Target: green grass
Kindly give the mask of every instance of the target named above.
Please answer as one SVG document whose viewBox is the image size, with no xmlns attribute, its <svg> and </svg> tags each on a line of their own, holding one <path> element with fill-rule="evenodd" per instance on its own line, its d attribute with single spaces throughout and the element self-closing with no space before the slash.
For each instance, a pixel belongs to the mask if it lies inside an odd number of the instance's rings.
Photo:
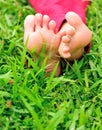
<svg viewBox="0 0 102 130">
<path fill-rule="evenodd" d="M 81 61 L 75 61 L 71 67 L 69 63 L 63 71 L 63 75 L 55 78 L 54 79 L 53 74 L 49 77 L 44 77 L 44 65 L 40 68 L 38 62 L 32 60 L 31 56 L 27 55 L 26 49 L 23 45 L 23 26 L 24 18 L 29 14 L 34 13 L 33 9 L 29 6 L 25 0 L 19 1 L 21 0 L 0 0 L 0 130 L 62 130 L 102 130 L 102 0 L 93 0 L 91 5 L 88 11 L 87 21 L 88 27 L 92 30 L 93 34 L 92 47 L 90 53 L 85 55 Z M 25 65 L 25 58 L 29 60 L 28 69 Z M 32 68 L 29 67 L 32 66 Z"/>
</svg>

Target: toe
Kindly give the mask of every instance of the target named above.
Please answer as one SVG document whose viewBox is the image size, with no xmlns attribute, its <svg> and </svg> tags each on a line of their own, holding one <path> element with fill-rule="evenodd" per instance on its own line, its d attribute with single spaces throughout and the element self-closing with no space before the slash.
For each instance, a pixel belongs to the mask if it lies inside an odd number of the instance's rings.
<svg viewBox="0 0 102 130">
<path fill-rule="evenodd" d="M 49 23 L 49 29 L 53 31 L 54 32 L 56 26 L 56 22 L 53 20 L 52 19 Z"/>
<path fill-rule="evenodd" d="M 63 52 L 68 52 L 69 50 L 68 44 L 67 46 L 65 43 L 62 49 Z"/>
<path fill-rule="evenodd" d="M 66 36 L 68 35 L 62 37 L 62 41 L 65 43 L 69 43 L 71 40 L 70 36 Z"/>
<path fill-rule="evenodd" d="M 33 32 L 34 30 L 35 23 L 35 19 L 34 15 L 29 15 L 25 18 L 24 23 L 24 27 L 25 31 L 29 33 L 29 32 Z"/>
<path fill-rule="evenodd" d="M 83 23 L 80 17 L 80 16 L 73 12 L 68 12 L 65 16 L 66 19 L 69 24 L 76 28 L 77 27 L 81 25 Z"/>
<path fill-rule="evenodd" d="M 76 30 L 75 29 L 73 26 L 68 25 L 67 30 L 66 31 L 67 35 L 73 36 L 74 35 Z"/>
<path fill-rule="evenodd" d="M 48 27 L 48 25 L 50 18 L 48 15 L 44 15 L 43 18 L 43 27 L 49 28 Z"/>
<path fill-rule="evenodd" d="M 35 15 L 35 29 L 38 29 L 42 27 L 42 14 L 38 13 Z"/>
<path fill-rule="evenodd" d="M 70 50 L 68 45 L 62 42 L 61 43 L 59 47 L 58 51 L 61 57 L 65 58 L 66 59 L 70 58 L 71 57 Z"/>
</svg>

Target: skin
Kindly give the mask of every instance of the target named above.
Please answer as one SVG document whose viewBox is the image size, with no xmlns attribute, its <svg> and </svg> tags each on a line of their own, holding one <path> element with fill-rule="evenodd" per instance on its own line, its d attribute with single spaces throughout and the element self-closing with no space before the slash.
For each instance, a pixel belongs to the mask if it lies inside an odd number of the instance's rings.
<svg viewBox="0 0 102 130">
<path fill-rule="evenodd" d="M 66 23 L 62 26 L 61 30 L 65 30 L 67 31 L 67 35 L 63 36 L 61 41 L 60 43 L 59 50 L 58 50 L 60 55 L 62 55 L 60 56 L 68 60 L 69 61 L 73 61 L 74 59 L 78 59 L 83 55 L 84 51 L 84 47 L 88 45 L 91 42 L 92 38 L 92 34 L 88 27 L 85 25 L 81 19 L 76 13 L 72 12 L 69 12 L 65 15 Z"/>
<path fill-rule="evenodd" d="M 24 44 L 28 43 L 27 44 L 27 46 L 28 50 L 32 51 L 34 48 L 36 53 L 38 56 L 45 44 L 46 46 L 46 48 L 44 57 L 48 56 L 47 57 L 46 67 L 45 71 L 49 73 L 49 72 L 51 73 L 56 65 L 57 63 L 58 65 L 55 73 L 55 77 L 56 76 L 60 75 L 61 71 L 60 58 L 61 57 L 68 60 L 69 61 L 73 61 L 74 59 L 78 59 L 83 55 L 84 51 L 84 47 L 88 45 L 91 41 L 92 37 L 92 33 L 91 32 L 81 19 L 76 13 L 72 12 L 68 12 L 65 16 L 66 21 L 63 25 L 58 33 L 56 33 L 54 32 L 56 25 L 55 21 L 51 20 L 50 20 L 49 16 L 40 14 L 38 12 L 35 16 L 33 15 L 29 15 L 25 18 L 24 25 Z"/>
<path fill-rule="evenodd" d="M 34 16 L 35 15 L 29 15 L 25 18 L 24 25 L 24 44 L 28 43 L 27 44 L 27 46 L 28 50 L 33 51 L 31 50 L 35 49 L 35 52 L 38 56 L 45 44 L 46 46 L 46 48 L 44 58 L 47 56 L 46 71 L 47 72 L 52 72 L 54 67 L 55 67 L 57 63 L 58 65 L 57 69 L 55 75 L 55 76 L 59 75 L 61 72 L 60 60 L 58 52 L 58 48 L 61 40 L 61 38 L 65 33 L 66 32 L 62 31 L 59 33 L 55 34 L 54 30 L 55 30 L 56 25 L 55 21 L 51 20 L 50 20 L 49 16 L 46 15 L 42 16 L 43 15 L 38 13 Z"/>
</svg>

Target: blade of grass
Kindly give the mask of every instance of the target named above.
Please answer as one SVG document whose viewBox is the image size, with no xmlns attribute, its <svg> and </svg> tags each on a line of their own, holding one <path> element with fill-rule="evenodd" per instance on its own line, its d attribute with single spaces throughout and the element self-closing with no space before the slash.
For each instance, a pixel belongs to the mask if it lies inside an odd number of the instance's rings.
<svg viewBox="0 0 102 130">
<path fill-rule="evenodd" d="M 64 117 L 66 110 L 66 106 L 66 105 L 62 107 L 64 108 L 62 108 L 56 112 L 52 118 L 49 122 L 46 128 L 44 129 L 47 130 L 55 130 L 55 129 L 57 126 L 61 121 Z"/>
<path fill-rule="evenodd" d="M 23 102 L 25 106 L 29 111 L 33 118 L 33 122 L 34 121 L 36 126 L 38 130 L 44 130 L 40 120 L 37 114 L 34 110 L 26 100 L 23 96 L 20 96 L 22 101 L 23 101 Z"/>
<path fill-rule="evenodd" d="M 19 90 L 21 94 L 23 94 L 28 97 L 29 100 L 31 101 L 37 106 L 41 109 L 43 108 L 41 101 L 41 100 L 38 96 L 34 95 L 32 95 L 32 93 L 28 90 L 30 89 L 19 87 Z"/>
</svg>

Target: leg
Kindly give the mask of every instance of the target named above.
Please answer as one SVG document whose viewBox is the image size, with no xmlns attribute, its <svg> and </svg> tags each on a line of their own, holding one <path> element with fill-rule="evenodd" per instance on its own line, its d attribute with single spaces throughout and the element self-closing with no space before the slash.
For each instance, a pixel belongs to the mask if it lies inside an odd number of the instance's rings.
<svg viewBox="0 0 102 130">
<path fill-rule="evenodd" d="M 65 34 L 63 33 L 61 33 L 55 34 L 54 31 L 56 24 L 53 20 L 49 21 L 51 19 L 46 15 L 42 16 L 41 14 L 37 14 L 34 16 L 35 15 L 31 15 L 27 16 L 24 22 L 24 43 L 26 44 L 27 41 L 27 46 L 28 50 L 30 50 L 35 49 L 35 53 L 39 54 L 42 49 L 45 43 L 46 45 L 45 56 L 48 56 L 47 65 L 48 67 L 46 69 L 47 72 L 52 72 L 54 67 L 56 66 L 56 64 L 60 62 L 58 54 L 58 49 L 60 41 L 61 35 Z M 56 71 L 56 75 L 59 75 L 61 70 L 60 70 L 61 68 L 59 63 L 57 70 Z"/>
<path fill-rule="evenodd" d="M 65 30 L 67 31 L 67 35 L 62 38 L 59 48 L 59 53 L 62 57 L 67 59 L 70 60 L 78 59 L 83 55 L 84 51 L 84 47 L 88 45 L 91 41 L 92 37 L 91 31 L 88 28 L 83 22 L 79 16 L 75 13 L 74 12 L 70 12 L 66 14 L 65 17 L 67 22 L 62 26 L 61 30 Z"/>
</svg>

